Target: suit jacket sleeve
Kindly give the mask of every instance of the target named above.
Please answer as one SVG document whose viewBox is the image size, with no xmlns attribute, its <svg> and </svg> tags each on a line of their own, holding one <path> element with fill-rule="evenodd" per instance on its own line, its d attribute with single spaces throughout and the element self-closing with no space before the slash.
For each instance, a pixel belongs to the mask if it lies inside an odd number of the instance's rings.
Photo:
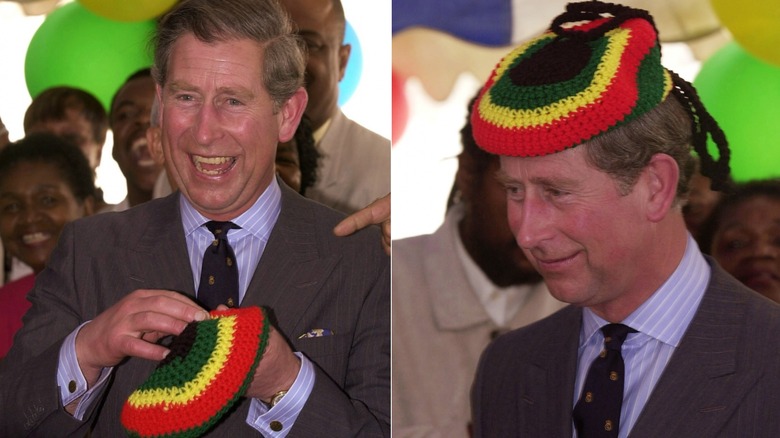
<svg viewBox="0 0 780 438">
<path fill-rule="evenodd" d="M 306 345 L 306 341 L 316 342 L 320 339 L 299 340 L 297 347 L 313 360 L 316 375 L 313 389 L 289 436 L 311 437 L 320 435 L 326 430 L 329 437 L 390 436 L 390 266 L 387 262 L 379 264 L 382 268 L 373 274 L 372 284 L 363 298 L 350 340 L 349 354 L 344 358 L 321 352 Z M 379 236 L 371 232 L 371 239 L 380 252 Z M 378 259 L 387 258 L 381 254 L 375 254 Z M 356 267 L 361 265 L 348 263 Z M 340 366 L 334 362 L 342 362 Z"/>
<path fill-rule="evenodd" d="M 314 365 L 315 382 L 309 397 L 291 429 L 288 437 L 367 437 L 390 436 L 390 259 L 383 251 L 378 227 L 370 227 L 347 237 L 335 237 L 331 229 L 345 216 L 303 198 L 283 186 L 282 210 L 241 305 L 261 305 L 270 310 L 280 332 L 290 341 L 293 349 L 306 355 Z M 300 335 L 319 328 L 331 330 L 332 335 L 311 338 Z"/>
<path fill-rule="evenodd" d="M 76 296 L 74 284 L 67 274 L 74 271 L 73 266 L 75 262 L 71 249 L 76 239 L 74 226 L 68 225 L 62 233 L 60 243 L 52 255 L 50 267 L 37 276 L 35 286 L 28 296 L 33 305 L 25 316 L 23 327 L 17 335 L 14 346 L 0 366 L 0 410 L 3 414 L 0 420 L 0 436 L 67 436 L 86 433 L 92 411 L 87 412 L 84 422 L 76 420 L 63 409 L 56 379 L 60 347 L 64 338 L 83 322 L 73 305 L 80 301 Z M 97 400 L 92 407 L 99 405 Z"/>
</svg>

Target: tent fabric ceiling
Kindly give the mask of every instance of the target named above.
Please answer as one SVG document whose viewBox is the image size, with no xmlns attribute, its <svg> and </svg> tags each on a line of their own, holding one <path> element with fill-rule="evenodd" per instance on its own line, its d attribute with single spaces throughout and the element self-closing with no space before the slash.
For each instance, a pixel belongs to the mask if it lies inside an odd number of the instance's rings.
<svg viewBox="0 0 780 438">
<path fill-rule="evenodd" d="M 393 34 L 415 26 L 436 29 L 473 43 L 491 46 L 501 46 L 521 42 L 546 29 L 553 17 L 562 12 L 569 1 L 563 0 L 393 0 Z M 675 42 L 693 40 L 719 31 L 720 23 L 708 0 L 624 0 L 617 3 L 647 10 L 654 16 L 662 41 Z"/>
</svg>

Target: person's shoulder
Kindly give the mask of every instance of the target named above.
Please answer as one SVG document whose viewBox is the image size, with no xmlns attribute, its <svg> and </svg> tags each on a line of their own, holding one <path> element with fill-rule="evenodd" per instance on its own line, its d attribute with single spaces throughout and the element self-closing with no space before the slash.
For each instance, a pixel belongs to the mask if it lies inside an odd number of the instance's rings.
<svg viewBox="0 0 780 438">
<path fill-rule="evenodd" d="M 393 260 L 394 267 L 398 266 L 404 269 L 419 269 L 426 263 L 432 260 L 441 262 L 432 264 L 436 265 L 456 262 L 459 258 L 457 254 L 456 244 L 451 234 L 450 226 L 445 222 L 437 229 L 433 233 L 416 235 L 407 237 L 401 239 L 393 240 L 392 244 Z"/>
<path fill-rule="evenodd" d="M 756 342 L 757 345 L 772 345 L 770 349 L 779 351 L 775 346 L 780 340 L 780 305 L 746 286 L 721 268 L 717 263 L 712 263 L 712 276 L 702 303 L 708 313 L 710 319 L 722 320 L 727 316 L 737 312 L 738 318 L 735 323 L 734 330 L 740 331 L 749 338 L 755 340 L 761 337 L 764 341 Z"/>
<path fill-rule="evenodd" d="M 746 286 L 727 272 L 721 267 L 716 262 L 711 263 L 712 274 L 708 290 L 711 294 L 715 294 L 715 298 L 719 301 L 723 302 L 742 303 L 746 304 L 749 312 L 765 313 L 768 315 L 780 315 L 780 305 Z"/>
<path fill-rule="evenodd" d="M 179 206 L 174 195 L 168 197 L 153 199 L 134 207 L 121 210 L 106 210 L 93 215 L 78 219 L 76 222 L 83 226 L 101 226 L 119 222 L 134 221 L 144 217 L 157 215 L 163 212 L 170 213 Z"/>
<path fill-rule="evenodd" d="M 495 350 L 520 351 L 525 348 L 517 348 L 524 346 L 534 346 L 540 344 L 557 344 L 563 342 L 562 340 L 571 336 L 576 333 L 578 337 L 582 310 L 574 306 L 568 305 L 550 315 L 535 322 L 508 332 L 495 339 L 491 345 Z"/>
<path fill-rule="evenodd" d="M 421 249 L 427 247 L 432 240 L 434 240 L 434 234 L 423 234 L 419 235 L 411 236 L 395 240 L 393 240 L 393 254 L 405 254 L 414 255 Z"/>
<path fill-rule="evenodd" d="M 359 143 L 365 147 L 370 147 L 374 146 L 383 151 L 387 151 L 389 155 L 390 147 L 390 140 L 384 137 L 351 119 L 341 112 L 334 119 L 333 129 L 342 131 L 347 138 L 357 140 L 353 143 Z"/>
<path fill-rule="evenodd" d="M 381 246 L 381 232 L 378 226 L 369 226 L 348 236 L 338 237 L 333 232 L 333 228 L 347 216 L 346 214 L 296 193 L 291 188 L 283 189 L 282 208 L 277 224 L 287 232 L 299 233 L 297 232 L 311 233 L 321 250 L 326 252 L 348 250 L 352 252 L 358 247 L 364 247 L 377 249 L 383 252 Z"/>
<path fill-rule="evenodd" d="M 75 236 L 81 242 L 88 241 L 93 242 L 89 245 L 105 246 L 134 239 L 141 235 L 147 228 L 156 224 L 169 224 L 179 219 L 177 199 L 174 194 L 169 197 L 154 199 L 126 210 L 114 212 L 103 212 L 80 218 L 66 225 L 66 229 L 72 229 Z M 89 239 L 80 238 L 84 236 L 89 237 Z"/>
</svg>

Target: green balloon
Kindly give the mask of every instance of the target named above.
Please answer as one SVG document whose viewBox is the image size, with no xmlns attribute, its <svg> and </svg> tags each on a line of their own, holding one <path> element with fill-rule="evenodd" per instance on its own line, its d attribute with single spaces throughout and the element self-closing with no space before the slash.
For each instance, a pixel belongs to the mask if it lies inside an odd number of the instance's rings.
<svg viewBox="0 0 780 438">
<path fill-rule="evenodd" d="M 94 14 L 75 1 L 57 9 L 48 16 L 33 36 L 27 50 L 25 62 L 25 77 L 28 90 L 33 98 L 46 89 L 53 86 L 66 85 L 84 89 L 94 94 L 107 110 L 114 94 L 129 75 L 142 68 L 152 66 L 152 55 L 147 47 L 155 27 L 155 21 L 125 22 L 113 21 Z"/>
<path fill-rule="evenodd" d="M 705 61 L 693 84 L 696 88 L 704 105 L 717 121 L 725 133 L 731 149 L 731 161 L 732 177 L 737 181 L 771 178 L 780 176 L 780 67 L 762 61 L 752 56 L 735 42 L 730 42 Z"/>
</svg>

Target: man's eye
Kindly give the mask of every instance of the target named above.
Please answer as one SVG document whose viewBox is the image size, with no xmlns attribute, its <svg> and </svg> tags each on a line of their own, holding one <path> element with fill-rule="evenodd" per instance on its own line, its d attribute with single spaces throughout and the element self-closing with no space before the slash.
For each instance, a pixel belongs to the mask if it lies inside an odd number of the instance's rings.
<svg viewBox="0 0 780 438">
<path fill-rule="evenodd" d="M 11 202 L 3 204 L 0 207 L 0 212 L 4 213 L 5 214 L 11 214 L 16 213 L 20 211 L 20 207 L 19 203 L 14 202 Z"/>
<path fill-rule="evenodd" d="M 547 194 L 552 197 L 559 197 L 565 194 L 565 192 L 557 189 L 551 188 L 546 189 L 546 191 Z"/>
<path fill-rule="evenodd" d="M 57 205 L 58 199 L 52 196 L 45 196 L 41 197 L 40 202 L 42 206 L 47 207 L 52 207 L 56 205 Z"/>
<path fill-rule="evenodd" d="M 504 187 L 508 198 L 515 200 L 521 200 L 524 195 L 524 192 L 521 187 L 512 185 L 508 185 Z"/>
<path fill-rule="evenodd" d="M 324 45 L 319 42 L 308 40 L 306 40 L 305 43 L 307 48 L 309 52 L 315 52 L 322 49 Z"/>
<path fill-rule="evenodd" d="M 725 247 L 729 250 L 737 250 L 742 249 L 748 246 L 748 243 L 746 239 L 732 239 L 727 241 Z"/>
</svg>

